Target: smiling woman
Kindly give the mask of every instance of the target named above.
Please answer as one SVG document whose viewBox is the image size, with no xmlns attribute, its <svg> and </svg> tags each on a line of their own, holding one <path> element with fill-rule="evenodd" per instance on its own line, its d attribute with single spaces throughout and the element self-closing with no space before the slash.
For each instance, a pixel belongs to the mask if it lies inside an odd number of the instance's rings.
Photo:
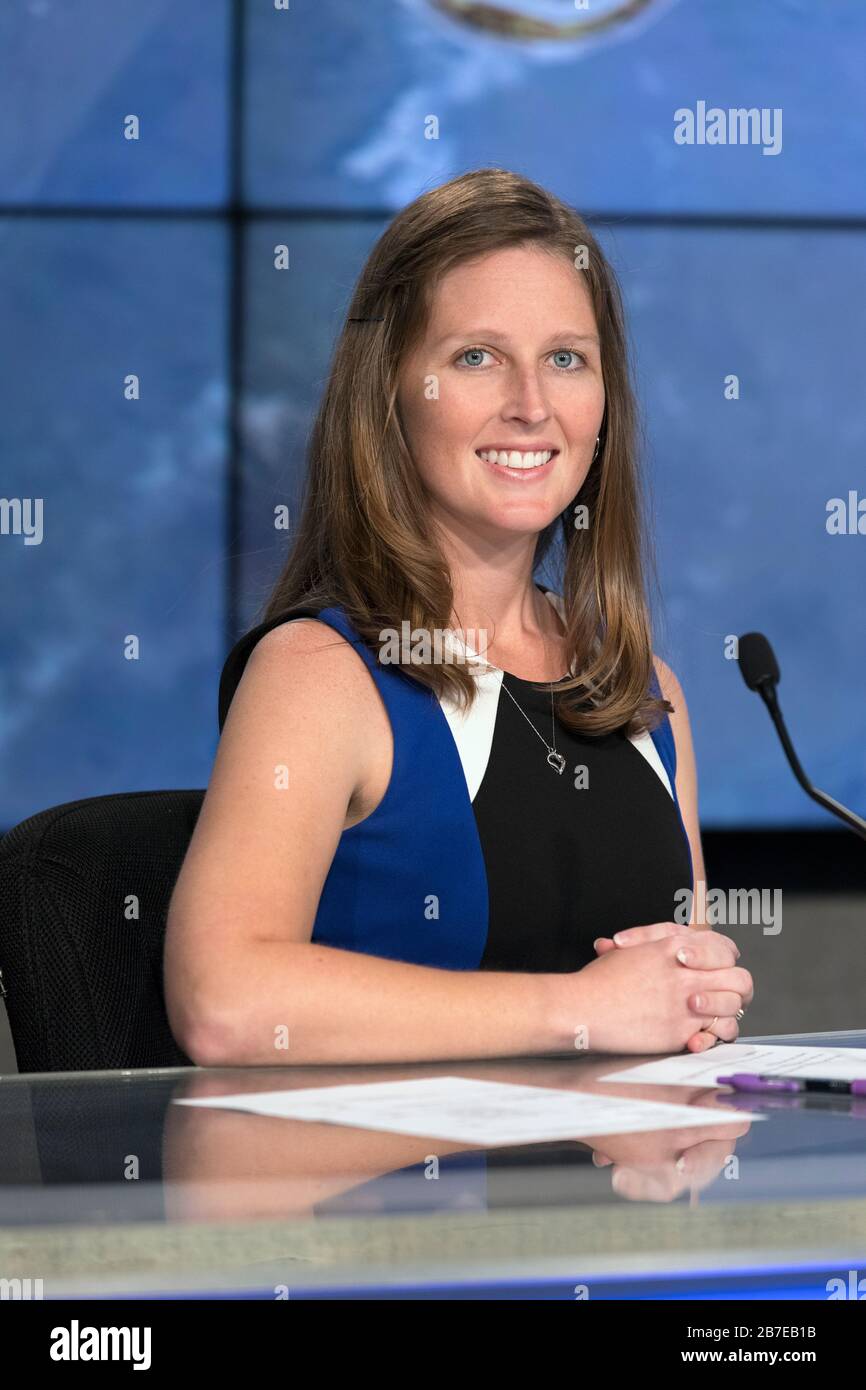
<svg viewBox="0 0 866 1390">
<path fill-rule="evenodd" d="M 539 537 L 576 499 L 598 454 L 606 398 L 604 372 L 594 304 L 583 276 L 561 250 L 531 242 L 503 246 L 460 262 L 438 278 L 426 330 L 402 363 L 397 403 L 405 438 L 428 496 L 430 516 L 449 561 L 458 607 L 477 602 L 480 596 L 464 592 L 479 542 L 485 536 L 496 549 L 509 540 L 521 556 L 517 568 L 522 588 L 537 559 L 534 550 Z M 472 327 L 489 305 L 497 306 L 497 325 L 483 329 Z M 568 308 L 569 326 L 551 331 Z M 591 581 L 593 567 L 582 562 L 580 571 Z M 630 488 L 625 459 L 619 473 Z M 587 651 L 591 634 L 581 633 Z"/>
<path fill-rule="evenodd" d="M 694 768 L 684 703 L 673 673 L 654 661 L 643 571 L 644 538 L 624 323 L 617 283 L 586 223 L 545 189 L 505 170 L 470 172 L 418 198 L 389 224 L 362 270 L 312 433 L 304 508 L 294 545 L 263 614 L 226 659 L 220 687 L 221 742 L 201 814 L 171 902 L 166 943 L 166 987 L 171 1023 L 189 1056 L 218 1063 L 409 1060 L 589 1049 L 652 1053 L 737 1037 L 736 1014 L 752 988 L 728 938 L 673 924 L 674 907 L 702 871 Z M 543 559 L 556 555 L 562 575 L 556 591 L 535 579 Z M 412 641 L 408 660 L 385 644 L 406 625 Z M 612 934 L 645 925 L 653 929 L 623 950 Z M 572 524 L 578 505 L 590 524 Z M 484 633 L 480 651 L 466 634 Z"/>
</svg>

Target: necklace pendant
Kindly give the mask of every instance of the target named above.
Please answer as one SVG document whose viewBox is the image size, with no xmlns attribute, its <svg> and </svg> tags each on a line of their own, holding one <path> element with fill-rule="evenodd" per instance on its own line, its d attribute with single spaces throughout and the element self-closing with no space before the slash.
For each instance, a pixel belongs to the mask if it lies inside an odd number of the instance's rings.
<svg viewBox="0 0 866 1390">
<path fill-rule="evenodd" d="M 564 756 L 554 751 L 549 751 L 547 758 L 547 762 L 558 771 L 559 774 L 562 774 L 565 768 L 566 761 Z"/>
</svg>

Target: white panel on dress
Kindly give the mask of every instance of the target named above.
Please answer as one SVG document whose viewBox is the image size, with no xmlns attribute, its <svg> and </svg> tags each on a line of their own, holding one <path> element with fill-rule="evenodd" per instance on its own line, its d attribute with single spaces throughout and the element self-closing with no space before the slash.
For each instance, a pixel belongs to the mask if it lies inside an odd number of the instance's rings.
<svg viewBox="0 0 866 1390">
<path fill-rule="evenodd" d="M 439 701 L 456 743 L 471 801 L 475 798 L 486 771 L 491 751 L 503 673 L 498 667 L 475 677 L 477 694 L 470 711 L 462 712 L 445 694 Z M 658 775 L 669 794 L 673 796 L 670 781 L 653 740 L 648 731 L 631 737 L 630 741 Z M 445 633 L 445 642 L 457 653 L 467 657 L 478 655 L 455 631 Z M 561 596 L 547 589 L 545 595 L 565 623 L 564 606 Z"/>
<path fill-rule="evenodd" d="M 503 672 L 496 667 L 489 672 L 475 674 L 476 694 L 471 709 L 462 712 L 446 694 L 439 701 L 456 743 L 471 801 L 475 798 L 487 768 L 491 751 Z M 448 632 L 445 639 L 452 649 L 464 656 L 478 656 L 456 633 Z"/>
</svg>

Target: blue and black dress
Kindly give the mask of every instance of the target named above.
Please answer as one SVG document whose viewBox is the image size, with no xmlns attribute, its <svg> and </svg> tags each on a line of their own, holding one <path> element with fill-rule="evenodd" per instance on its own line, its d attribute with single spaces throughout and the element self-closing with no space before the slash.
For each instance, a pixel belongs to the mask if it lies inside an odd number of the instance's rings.
<svg viewBox="0 0 866 1390">
<path fill-rule="evenodd" d="M 253 628 L 232 648 L 223 668 L 219 694 L 220 731 L 252 647 L 267 631 L 283 622 L 310 616 L 330 625 L 357 648 L 381 694 L 393 733 L 393 767 L 386 794 L 371 815 L 342 833 L 322 891 L 312 935 L 313 942 L 407 962 L 445 968 L 551 972 L 577 971 L 596 958 L 593 939 L 627 927 L 674 918 L 676 891 L 693 888 L 693 865 L 675 788 L 676 754 L 669 716 L 652 732 L 629 738 L 622 730 L 595 737 L 570 732 L 557 720 L 553 740 L 550 690 L 497 669 L 476 678 L 479 692 L 471 710 L 465 714 L 393 665 L 381 665 L 377 653 L 361 640 L 340 607 L 296 607 Z M 562 774 L 549 762 L 545 745 L 553 743 L 566 760 Z M 561 614 L 561 599 L 546 588 L 543 592 Z"/>
</svg>

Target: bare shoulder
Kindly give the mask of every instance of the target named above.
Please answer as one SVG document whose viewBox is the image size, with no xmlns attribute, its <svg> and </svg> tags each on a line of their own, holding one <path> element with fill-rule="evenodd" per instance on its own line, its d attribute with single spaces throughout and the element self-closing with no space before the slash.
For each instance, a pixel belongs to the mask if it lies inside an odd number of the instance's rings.
<svg viewBox="0 0 866 1390">
<path fill-rule="evenodd" d="M 345 664 L 349 670 L 362 659 L 343 635 L 328 623 L 314 618 L 305 617 L 290 619 L 279 624 L 263 635 L 254 646 L 249 658 L 248 665 L 255 659 L 261 664 L 263 657 L 270 661 L 280 660 L 285 654 L 326 656 L 331 653 L 338 664 Z M 351 656 L 355 661 L 346 662 L 346 656 Z"/>
<path fill-rule="evenodd" d="M 300 734 L 307 733 L 307 743 L 330 750 L 328 758 L 350 774 L 350 805 L 346 824 L 354 824 L 379 803 L 389 782 L 393 753 L 390 720 L 375 682 L 362 654 L 337 629 L 315 618 L 299 618 L 277 625 L 258 640 L 249 658 L 229 713 L 238 702 L 245 723 L 273 717 L 275 728 L 284 727 L 289 720 Z"/>
<path fill-rule="evenodd" d="M 311 618 L 297 618 L 278 625 L 262 636 L 251 651 L 238 690 L 249 673 L 259 686 L 272 678 L 277 693 L 286 696 L 292 691 L 300 693 L 306 688 L 331 712 L 347 703 L 368 702 L 375 693 L 372 681 L 362 656 L 342 634 L 325 622 Z"/>
</svg>

